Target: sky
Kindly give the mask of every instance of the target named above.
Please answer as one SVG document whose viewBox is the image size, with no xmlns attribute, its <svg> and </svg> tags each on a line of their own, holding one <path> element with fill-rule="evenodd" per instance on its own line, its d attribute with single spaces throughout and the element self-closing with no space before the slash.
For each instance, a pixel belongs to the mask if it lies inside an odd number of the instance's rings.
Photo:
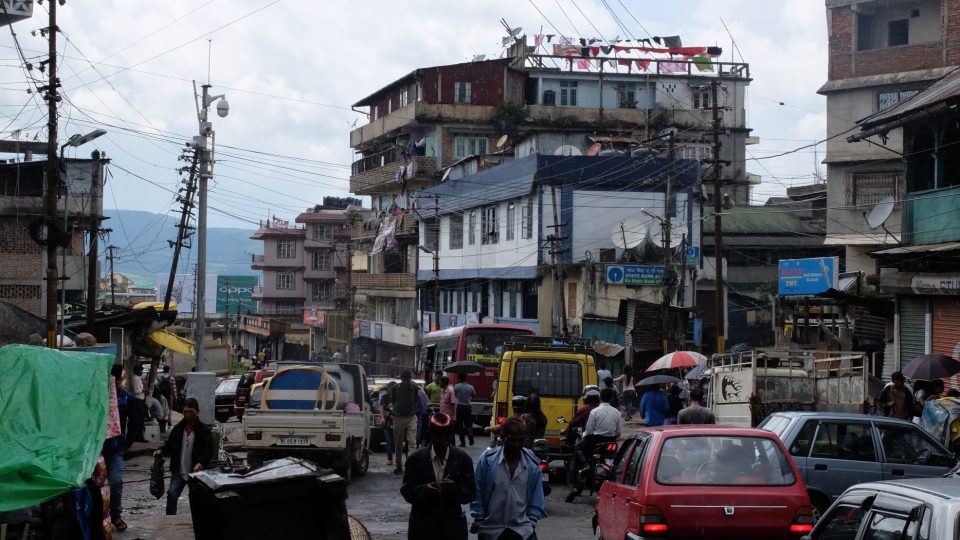
<svg viewBox="0 0 960 540">
<path fill-rule="evenodd" d="M 152 2 L 70 0 L 58 8 L 59 71 L 64 99 L 60 108 L 60 145 L 71 135 L 106 128 L 108 134 L 80 148 L 67 150 L 67 157 L 86 157 L 96 148 L 112 160 L 104 196 L 104 208 L 133 209 L 166 214 L 180 209 L 175 200 L 184 145 L 198 130 L 193 86 L 210 82 L 212 95 L 224 94 L 231 111 L 225 119 L 210 113 L 216 133 L 216 162 L 210 194 L 209 226 L 253 228 L 271 216 L 290 220 L 328 195 L 347 195 L 350 164 L 355 158 L 349 144 L 350 129 L 367 121 L 349 105 L 418 67 L 465 62 L 480 54 L 493 59 L 503 54 L 501 17 L 530 37 L 539 32 L 593 38 L 627 37 L 618 19 L 634 37 L 681 35 L 684 45 L 721 46 L 724 61 L 747 61 L 753 80 L 747 91 L 747 122 L 761 142 L 748 147 L 748 170 L 764 180 L 754 190 L 753 203 L 758 204 L 792 186 L 822 181 L 824 145 L 803 148 L 825 138 L 825 99 L 815 92 L 826 80 L 827 40 L 825 7 L 822 0 L 488 0 L 481 2 L 430 0 L 336 2 L 309 0 L 172 0 Z M 26 91 L 46 83 L 36 66 L 46 57 L 47 43 L 38 30 L 47 24 L 47 2 L 34 8 L 34 17 L 1 31 L 0 138 L 46 141 L 46 104 L 37 94 Z"/>
</svg>

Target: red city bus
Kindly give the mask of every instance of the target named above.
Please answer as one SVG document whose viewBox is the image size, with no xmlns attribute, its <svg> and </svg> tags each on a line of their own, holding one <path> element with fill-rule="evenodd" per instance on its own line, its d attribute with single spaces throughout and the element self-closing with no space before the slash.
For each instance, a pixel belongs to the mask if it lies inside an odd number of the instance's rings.
<svg viewBox="0 0 960 540">
<path fill-rule="evenodd" d="M 536 335 L 533 330 L 525 326 L 501 324 L 469 324 L 426 333 L 423 337 L 417 371 L 428 377 L 427 371 L 442 370 L 448 365 L 456 361 L 468 360 L 482 364 L 484 368 L 483 372 L 469 375 L 467 380 L 476 389 L 476 397 L 472 403 L 474 423 L 479 426 L 489 426 L 494 394 L 494 385 L 497 381 L 503 345 L 515 335 Z M 455 377 L 451 377 L 451 385 L 456 383 Z"/>
</svg>

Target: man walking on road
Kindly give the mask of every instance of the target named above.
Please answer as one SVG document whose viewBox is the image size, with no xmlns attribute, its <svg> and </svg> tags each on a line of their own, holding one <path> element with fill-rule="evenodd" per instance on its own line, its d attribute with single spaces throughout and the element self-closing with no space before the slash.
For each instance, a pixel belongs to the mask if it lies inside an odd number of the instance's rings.
<svg viewBox="0 0 960 540">
<path fill-rule="evenodd" d="M 456 408 L 457 430 L 461 447 L 465 446 L 465 437 L 467 437 L 471 446 L 474 444 L 472 406 L 472 400 L 476 394 L 474 387 L 468 382 L 466 374 L 461 373 L 457 375 L 458 382 L 454 387 L 454 392 L 456 396 Z"/>
<path fill-rule="evenodd" d="M 439 410 L 439 405 L 442 392 L 442 387 L 440 383 L 442 374 L 442 370 L 436 370 L 433 375 L 434 377 L 432 381 L 425 386 L 425 392 L 429 399 L 431 405 L 435 410 Z"/>
<path fill-rule="evenodd" d="M 884 416 L 903 419 L 908 421 L 912 419 L 915 414 L 917 407 L 915 399 L 912 391 L 909 387 L 905 385 L 905 378 L 902 372 L 898 371 L 891 375 L 891 383 L 884 387 L 877 398 L 877 404 Z"/>
<path fill-rule="evenodd" d="M 678 424 L 716 424 L 716 419 L 714 414 L 709 408 L 702 406 L 703 398 L 703 391 L 699 389 L 694 389 L 690 391 L 690 397 L 691 405 L 681 410 L 678 415 Z"/>
<path fill-rule="evenodd" d="M 170 470 L 172 474 L 167 495 L 166 510 L 166 515 L 175 515 L 177 511 L 177 502 L 186 484 L 187 475 L 192 472 L 198 472 L 206 468 L 213 456 L 214 451 L 211 431 L 208 427 L 199 421 L 199 404 L 195 398 L 187 398 L 184 403 L 183 418 L 172 430 L 166 442 L 154 452 L 154 456 L 166 455 L 171 457 Z"/>
<path fill-rule="evenodd" d="M 430 444 L 409 456 L 400 493 L 411 506 L 408 527 L 408 538 L 412 540 L 467 540 L 467 522 L 461 506 L 474 500 L 476 489 L 472 460 L 466 453 L 449 444 L 453 427 L 452 420 L 442 412 L 431 416 L 428 425 Z"/>
<path fill-rule="evenodd" d="M 479 457 L 476 468 L 477 495 L 471 506 L 471 511 L 474 521 L 471 531 L 477 533 L 480 540 L 537 540 L 535 528 L 538 521 L 546 516 L 544 509 L 544 497 L 539 460 L 532 450 L 523 447 L 527 427 L 523 420 L 515 416 L 505 420 L 500 429 L 503 446 L 488 449 Z"/>
<path fill-rule="evenodd" d="M 399 475 L 403 473 L 404 442 L 407 443 L 407 451 L 412 452 L 417 448 L 416 433 L 417 428 L 416 407 L 418 388 L 412 381 L 412 373 L 408 370 L 404 370 L 401 374 L 401 382 L 391 389 L 391 402 L 393 406 L 394 424 L 395 466 L 394 474 Z"/>
<path fill-rule="evenodd" d="M 663 425 L 670 408 L 668 398 L 658 386 L 654 386 L 642 395 L 639 412 L 643 418 L 645 425 L 650 427 Z"/>
</svg>

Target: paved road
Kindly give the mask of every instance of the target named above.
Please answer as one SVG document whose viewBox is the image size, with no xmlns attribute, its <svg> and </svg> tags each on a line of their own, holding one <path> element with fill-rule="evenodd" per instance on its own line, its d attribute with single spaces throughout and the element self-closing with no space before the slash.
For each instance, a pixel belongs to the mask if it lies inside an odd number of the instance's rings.
<svg viewBox="0 0 960 540">
<path fill-rule="evenodd" d="M 385 454 L 381 452 L 372 454 L 369 474 L 363 477 L 356 477 L 348 490 L 349 494 L 347 505 L 349 513 L 361 520 L 370 531 L 374 539 L 406 539 L 409 505 L 399 496 L 400 478 L 392 474 L 393 467 L 387 467 Z M 547 498 L 546 505 L 547 518 L 541 521 L 536 530 L 540 539 L 562 540 L 585 539 L 593 538 L 591 527 L 591 518 L 593 514 L 593 499 L 582 495 L 575 503 L 567 504 L 563 499 L 567 493 L 565 486 L 554 483 L 552 494 Z M 476 446 L 463 448 L 475 460 L 485 448 L 478 439 Z M 469 508 L 465 505 L 463 510 L 469 514 Z"/>
<path fill-rule="evenodd" d="M 406 539 L 409 506 L 399 494 L 401 479 L 392 474 L 393 467 L 387 467 L 385 453 L 372 453 L 369 473 L 363 477 L 354 477 L 354 481 L 348 488 L 347 508 L 349 513 L 361 520 L 370 531 L 374 539 Z M 130 527 L 124 534 L 115 536 L 121 540 L 147 539 L 154 540 L 178 540 L 192 538 L 192 519 L 186 490 L 179 503 L 179 515 L 170 517 L 164 515 L 165 497 L 156 499 L 149 494 L 149 469 L 153 461 L 152 457 L 142 456 L 127 461 L 125 471 L 124 516 Z M 546 510 L 549 517 L 541 521 L 538 527 L 538 535 L 540 539 L 565 540 L 593 538 L 591 523 L 593 512 L 593 499 L 582 495 L 575 503 L 567 504 L 563 499 L 567 492 L 563 484 L 554 484 L 552 494 L 547 498 Z M 475 461 L 485 447 L 478 439 L 476 446 L 464 448 Z M 225 425 L 229 428 L 238 428 L 239 424 L 234 420 Z M 463 509 L 469 514 L 468 506 Z"/>
</svg>

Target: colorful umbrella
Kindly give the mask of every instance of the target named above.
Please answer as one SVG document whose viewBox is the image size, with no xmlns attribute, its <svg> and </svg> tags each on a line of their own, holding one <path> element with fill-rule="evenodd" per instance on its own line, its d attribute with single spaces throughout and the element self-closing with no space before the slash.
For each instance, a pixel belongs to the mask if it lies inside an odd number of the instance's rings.
<svg viewBox="0 0 960 540">
<path fill-rule="evenodd" d="M 699 353 L 691 351 L 677 351 L 663 356 L 648 367 L 646 371 L 654 371 L 664 369 L 675 369 L 683 367 L 694 367 L 707 361 L 706 357 Z"/>
</svg>

